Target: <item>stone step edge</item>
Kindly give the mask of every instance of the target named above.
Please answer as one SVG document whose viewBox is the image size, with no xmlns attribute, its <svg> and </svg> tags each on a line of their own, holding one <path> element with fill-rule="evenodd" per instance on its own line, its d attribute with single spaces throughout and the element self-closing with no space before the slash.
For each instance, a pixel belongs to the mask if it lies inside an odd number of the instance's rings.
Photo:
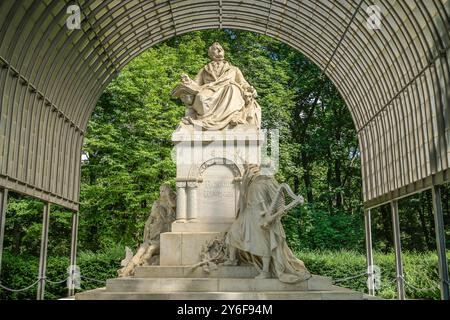
<svg viewBox="0 0 450 320">
<path fill-rule="evenodd" d="M 329 291 L 332 287 L 331 278 L 327 278 L 318 276 L 314 276 L 313 278 L 303 281 L 291 284 L 280 282 L 277 278 L 267 279 L 256 279 L 252 278 L 248 279 L 236 278 L 119 278 L 107 280 L 106 285 L 107 291 L 112 292 L 182 292 L 186 291 L 199 292 L 244 292 L 249 291 L 256 292 L 275 291 L 279 292 L 304 291 L 316 291 L 325 290 Z"/>
<path fill-rule="evenodd" d="M 134 296 L 139 297 L 157 298 L 153 300 L 234 300 L 238 299 L 243 300 L 264 300 L 264 295 L 267 300 L 285 300 L 289 297 L 295 300 L 308 300 L 308 298 L 314 298 L 310 300 L 369 300 L 370 297 L 360 292 L 354 291 L 348 291 L 334 290 L 328 291 L 324 290 L 318 291 L 274 291 L 256 292 L 252 291 L 238 292 L 192 292 L 188 291 L 180 292 L 153 292 L 149 293 L 145 292 L 109 292 L 102 288 L 80 293 L 75 296 L 75 300 L 80 300 L 92 298 L 96 298 L 99 300 L 107 300 L 115 297 L 121 299 Z"/>
<path fill-rule="evenodd" d="M 238 277 L 232 278 L 233 277 L 221 278 L 199 277 L 162 277 L 164 278 L 158 277 L 121 277 L 117 278 L 107 279 L 107 281 L 125 281 L 134 280 L 138 281 L 147 280 L 161 280 L 165 279 L 170 280 L 181 280 L 179 281 L 188 280 L 210 281 L 225 280 L 241 280 L 239 281 L 248 280 L 259 280 L 254 278 L 242 278 Z M 294 285 L 299 284 L 304 282 L 315 281 L 320 280 L 329 282 L 331 284 L 333 279 L 329 277 L 319 276 L 314 276 L 306 280 L 301 281 L 291 284 Z M 279 281 L 278 278 L 269 278 L 265 279 L 258 279 L 264 281 L 272 281 L 276 280 Z M 284 283 L 288 285 L 290 283 Z"/>
<path fill-rule="evenodd" d="M 209 273 L 204 271 L 202 267 L 193 268 L 189 266 L 141 266 L 136 268 L 134 278 L 249 278 L 257 276 L 259 272 L 252 266 L 219 266 L 218 269 L 212 270 Z"/>
</svg>

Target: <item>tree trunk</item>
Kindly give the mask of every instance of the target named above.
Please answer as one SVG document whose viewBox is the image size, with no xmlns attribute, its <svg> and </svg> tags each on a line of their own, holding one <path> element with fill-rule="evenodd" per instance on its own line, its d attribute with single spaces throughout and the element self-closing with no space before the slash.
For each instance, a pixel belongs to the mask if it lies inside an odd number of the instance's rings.
<svg viewBox="0 0 450 320">
<path fill-rule="evenodd" d="M 339 158 L 338 157 L 335 161 L 335 188 L 339 189 L 335 191 L 335 199 L 337 209 L 342 207 L 342 194 L 340 188 L 342 187 L 341 172 L 341 162 Z"/>
<path fill-rule="evenodd" d="M 298 194 L 299 192 L 300 187 L 300 183 L 298 175 L 295 175 L 293 178 L 294 182 L 293 180 L 293 186 L 294 190 L 293 190 L 295 194 Z"/>
<path fill-rule="evenodd" d="M 444 219 L 444 225 L 448 226 L 449 224 L 450 226 L 450 184 L 449 184 L 442 186 L 443 194 L 442 198 L 443 204 L 443 206 L 445 209 L 443 213 Z"/>
<path fill-rule="evenodd" d="M 331 214 L 334 205 L 333 202 L 333 200 L 331 196 L 332 187 L 333 183 L 332 179 L 332 164 L 329 160 L 327 163 L 327 177 L 328 197 L 328 203 L 329 211 Z M 331 159 L 331 152 L 330 148 L 328 148 L 327 157 L 329 159 Z"/>
<path fill-rule="evenodd" d="M 310 107 L 306 112 L 306 116 L 302 121 L 299 116 L 302 105 L 298 104 L 292 118 L 297 122 L 293 127 L 295 133 L 294 137 L 297 142 L 301 145 L 305 145 L 309 138 L 308 131 L 307 131 L 309 122 L 313 118 L 315 109 L 321 93 L 317 93 Z M 304 172 L 302 178 L 305 185 L 306 191 L 306 196 L 308 203 L 312 203 L 314 200 L 312 188 L 312 184 L 311 171 L 310 165 L 311 159 L 306 151 L 302 146 L 299 159 L 297 158 L 301 164 L 303 168 Z"/>
<path fill-rule="evenodd" d="M 426 204 L 428 215 L 428 217 L 430 217 L 434 220 L 432 197 L 432 195 L 431 190 L 426 190 L 428 191 L 425 191 Z M 434 239 L 434 235 L 435 231 L 434 227 L 434 223 L 431 223 L 429 228 L 427 228 L 428 232 L 428 239 Z M 435 244 L 433 240 L 430 240 L 427 244 L 428 249 L 431 250 L 435 250 Z"/>
<path fill-rule="evenodd" d="M 335 195 L 335 204 L 336 208 L 342 208 L 342 194 L 341 190 L 342 185 L 341 168 L 341 161 L 340 156 L 338 153 L 334 161 L 336 163 L 334 164 L 335 178 L 334 186 L 335 190 L 334 189 Z M 339 107 L 335 105 L 333 108 L 333 113 L 336 120 L 335 124 L 334 133 L 334 142 L 340 149 L 341 141 L 342 131 L 340 123 L 342 115 Z"/>
<path fill-rule="evenodd" d="M 423 202 L 421 202 L 419 211 L 419 215 L 420 221 L 425 243 L 424 244 L 423 248 L 426 249 L 430 250 L 429 243 L 430 245 L 431 240 L 430 240 L 424 212 L 424 207 Z"/>
<path fill-rule="evenodd" d="M 306 190 L 306 194 L 308 203 L 312 203 L 314 199 L 313 198 L 312 185 L 310 167 L 310 163 L 309 158 L 305 150 L 302 149 L 301 154 L 301 161 L 304 171 L 303 178 Z"/>
<path fill-rule="evenodd" d="M 386 247 L 385 252 L 386 253 L 390 252 L 390 248 L 393 248 L 393 232 L 392 228 L 391 211 L 390 205 L 385 205 L 380 207 L 380 213 L 381 213 L 384 237 L 386 242 L 386 243 L 390 245 Z"/>
<path fill-rule="evenodd" d="M 15 223 L 14 225 L 13 232 L 13 238 L 12 251 L 14 255 L 18 255 L 21 253 L 21 249 L 22 233 L 21 227 L 19 224 Z"/>
</svg>

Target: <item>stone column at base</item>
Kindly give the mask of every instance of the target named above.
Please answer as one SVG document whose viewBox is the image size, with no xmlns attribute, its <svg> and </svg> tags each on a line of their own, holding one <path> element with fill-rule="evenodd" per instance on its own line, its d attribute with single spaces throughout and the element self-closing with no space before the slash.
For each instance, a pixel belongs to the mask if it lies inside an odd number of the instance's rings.
<svg viewBox="0 0 450 320">
<path fill-rule="evenodd" d="M 176 182 L 177 192 L 177 208 L 176 210 L 177 214 L 176 219 L 181 222 L 186 220 L 187 218 L 187 207 L 186 186 L 186 182 Z"/>
<path fill-rule="evenodd" d="M 234 219 L 235 217 L 236 219 L 239 208 L 240 191 L 240 187 L 242 179 L 241 177 L 235 177 L 234 182 L 233 182 L 235 186 L 235 214 Z"/>
<path fill-rule="evenodd" d="M 187 204 L 188 202 L 187 219 L 189 220 L 196 219 L 197 217 L 197 182 L 187 182 L 188 192 L 188 199 Z"/>
</svg>

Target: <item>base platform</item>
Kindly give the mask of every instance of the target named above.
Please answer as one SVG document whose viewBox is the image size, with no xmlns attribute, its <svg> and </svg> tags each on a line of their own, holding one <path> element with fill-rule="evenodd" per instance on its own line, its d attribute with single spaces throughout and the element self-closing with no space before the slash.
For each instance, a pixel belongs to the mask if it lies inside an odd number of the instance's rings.
<svg viewBox="0 0 450 320">
<path fill-rule="evenodd" d="M 282 283 L 277 279 L 253 279 L 259 272 L 252 266 L 221 266 L 216 270 L 206 273 L 200 266 L 194 269 L 184 266 L 151 266 L 136 268 L 136 276 L 108 280 L 105 288 L 101 288 L 80 293 L 75 296 L 75 300 L 266 300 L 356 300 L 377 299 L 371 296 L 344 288 L 333 286 L 330 278 L 319 276 L 314 276 L 305 281 L 293 284 Z"/>
</svg>

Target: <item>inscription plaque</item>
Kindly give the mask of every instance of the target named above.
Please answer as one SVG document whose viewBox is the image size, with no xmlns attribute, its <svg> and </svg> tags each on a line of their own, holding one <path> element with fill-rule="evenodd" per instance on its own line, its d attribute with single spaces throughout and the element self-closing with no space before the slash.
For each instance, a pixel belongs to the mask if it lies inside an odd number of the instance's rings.
<svg viewBox="0 0 450 320">
<path fill-rule="evenodd" d="M 237 193 L 236 190 L 237 186 L 234 180 L 233 172 L 225 165 L 216 164 L 207 168 L 203 174 L 203 182 L 199 184 L 199 192 L 201 196 L 198 205 L 200 209 L 199 218 L 201 217 L 218 219 L 222 218 L 229 219 L 235 218 L 237 198 L 236 200 Z"/>
</svg>

